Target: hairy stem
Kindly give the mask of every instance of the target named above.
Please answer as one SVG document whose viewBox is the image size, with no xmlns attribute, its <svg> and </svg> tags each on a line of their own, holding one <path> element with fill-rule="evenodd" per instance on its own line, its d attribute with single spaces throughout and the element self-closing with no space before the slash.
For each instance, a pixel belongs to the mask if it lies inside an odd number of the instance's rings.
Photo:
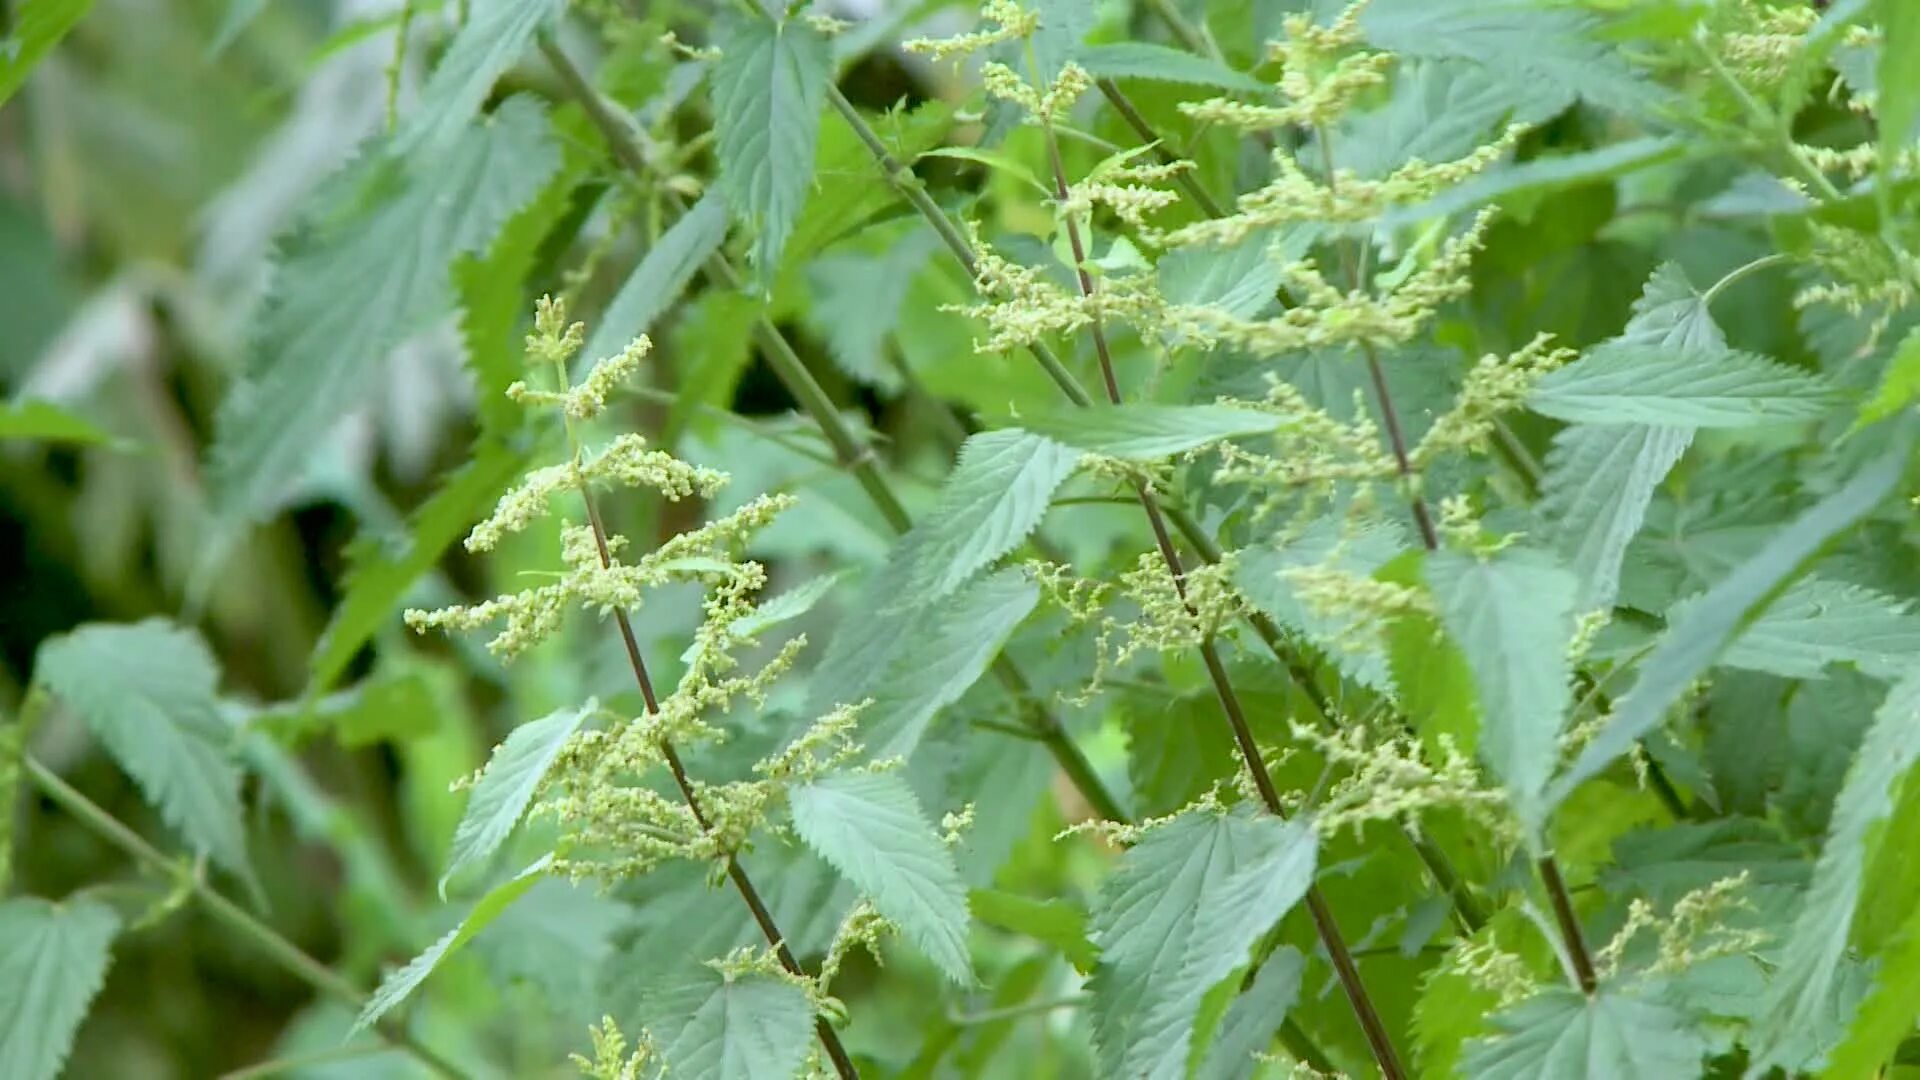
<svg viewBox="0 0 1920 1080">
<path fill-rule="evenodd" d="M 211 887 L 204 879 L 179 861 L 169 857 L 34 758 L 23 758 L 24 772 L 49 799 L 91 831 L 158 874 L 186 888 L 204 912 L 232 932 L 254 944 L 274 962 L 318 991 L 358 1011 L 366 1005 L 366 996 L 353 984 Z M 380 1035 L 440 1076 L 463 1079 L 465 1072 L 421 1043 L 396 1022 L 384 1021 L 374 1026 Z"/>
<path fill-rule="evenodd" d="M 796 401 L 820 429 L 843 467 L 851 472 L 894 533 L 905 533 L 913 522 L 882 473 L 872 449 L 852 429 L 781 331 L 769 320 L 761 316 L 753 330 L 769 366 Z M 1033 694 L 1030 683 L 1010 658 L 998 655 L 990 668 L 995 678 L 1015 698 L 1033 732 L 1096 813 L 1109 820 L 1126 821 L 1126 812 L 1056 716 Z M 551 38 L 542 36 L 539 46 L 573 97 L 582 105 L 622 166 L 640 179 L 655 174 L 630 124 L 605 100 Z M 706 264 L 707 277 L 724 289 L 739 290 L 744 279 L 724 256 L 716 253 Z M 676 215 L 685 214 L 686 206 L 675 193 L 663 193 L 669 210 Z M 868 127 L 864 134 L 885 154 L 884 146 Z M 963 250 L 966 240 L 955 235 Z M 953 230 L 942 214 L 940 220 Z"/>
<path fill-rule="evenodd" d="M 1329 956 L 1374 1057 L 1386 1080 L 1398 1080 L 1405 1075 L 1387 1030 L 1372 1001 L 1331 910 L 1317 886 L 1309 887 L 1306 899 L 1317 934 Z M 1269 813 L 1285 816 L 1281 800 L 1213 639 L 1210 634 L 1200 640 L 1200 653 L 1243 760 Z M 1158 503 L 1145 481 L 1138 481 L 1135 490 L 1176 593 L 1189 615 L 1197 620 L 1200 615 L 1189 599 L 1185 570 Z M 1090 311 L 1089 329 L 1108 398 L 1116 406 L 1123 401 L 1100 313 L 1096 307 Z M 1086 268 L 1087 250 L 1076 216 L 1067 211 L 1062 216 L 1073 256 L 1081 297 L 1091 305 L 1096 295 L 1094 282 Z M 1069 198 L 1068 181 L 1051 119 L 1043 117 L 1041 125 L 1053 175 L 1056 201 L 1064 208 Z"/>
</svg>

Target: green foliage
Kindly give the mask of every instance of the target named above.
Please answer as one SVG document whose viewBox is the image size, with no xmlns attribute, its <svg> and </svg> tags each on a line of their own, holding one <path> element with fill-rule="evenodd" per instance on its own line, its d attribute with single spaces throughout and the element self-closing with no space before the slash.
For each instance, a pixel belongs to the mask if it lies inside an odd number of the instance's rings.
<svg viewBox="0 0 1920 1080">
<path fill-rule="evenodd" d="M 11 14 L 5 38 L 0 40 L 0 103 L 4 103 L 18 90 L 31 71 L 91 9 L 93 0 L 25 0 Z"/>
<path fill-rule="evenodd" d="M 1466 1074 L 1491 1080 L 1579 1076 L 1694 1076 L 1708 1048 L 1705 1038 L 1693 1030 L 1684 1012 L 1623 990 L 1606 990 L 1592 997 L 1558 987 L 1493 1016 L 1492 1023 L 1498 1035 L 1472 1045 L 1462 1067 Z"/>
<path fill-rule="evenodd" d="M 591 700 L 578 707 L 564 708 L 516 728 L 496 750 L 472 786 L 468 802 L 453 839 L 451 858 L 438 883 L 443 896 L 448 882 L 463 868 L 484 865 L 506 840 L 521 819 L 554 760 L 568 740 L 598 709 L 597 701 Z"/>
<path fill-rule="evenodd" d="M 1146 42 L 1126 42 L 1089 46 L 1079 50 L 1075 58 L 1092 74 L 1104 78 L 1153 80 L 1262 94 L 1266 88 L 1260 81 L 1212 60 L 1175 49 Z"/>
<path fill-rule="evenodd" d="M 457 141 L 470 120 L 485 101 L 499 78 L 527 51 L 537 33 L 553 24 L 565 7 L 563 0 L 476 0 L 420 93 L 420 99 L 394 137 L 394 153 L 407 154 L 430 152 Z"/>
<path fill-rule="evenodd" d="M 158 618 L 135 624 L 86 626 L 43 644 L 35 663 L 35 681 L 77 713 L 173 828 L 197 851 L 242 877 L 249 873 L 240 797 L 240 773 L 232 756 L 233 731 L 220 712 L 217 691 L 220 671 L 206 645 L 196 633 Z"/>
<path fill-rule="evenodd" d="M 1048 438 L 1086 452 L 1132 461 L 1151 461 L 1183 454 L 1227 439 L 1271 433 L 1283 425 L 1280 417 L 1233 406 L 1126 404 L 1054 413 L 1023 419 L 1023 426 Z"/>
<path fill-rule="evenodd" d="M 1045 437 L 1014 429 L 972 436 L 965 443 L 938 500 L 900 543 L 907 562 L 896 596 L 944 597 L 964 585 L 981 569 L 1019 547 L 1041 523 L 1053 494 L 1079 464 L 1080 453 Z"/>
<path fill-rule="evenodd" d="M 792 984 L 759 973 L 734 976 L 699 967 L 657 989 L 647 1010 L 659 1017 L 660 1051 L 669 1067 L 679 1074 L 729 1080 L 789 1080 L 806 1059 L 812 1009 L 804 991 Z"/>
<path fill-rule="evenodd" d="M 1618 344 L 1601 348 L 1541 380 L 1528 404 L 1537 412 L 1570 422 L 1733 428 L 1819 417 L 1833 401 L 1817 380 L 1755 355 L 1726 351 L 1706 362 L 1683 347 Z"/>
<path fill-rule="evenodd" d="M 113 909 L 96 900 L 72 899 L 58 904 L 22 897 L 0 904 L 0 975 L 9 991 L 0 1001 L 0 1065 L 8 1076 L 31 1080 L 47 1080 L 60 1074 L 76 1033 L 111 964 L 109 949 L 121 925 Z"/>
<path fill-rule="evenodd" d="M 717 44 L 722 54 L 712 70 L 714 115 L 718 132 L 719 186 L 733 212 L 754 230 L 753 262 L 769 275 L 777 266 L 810 187 L 824 95 L 833 66 L 827 40 L 805 23 L 794 18 L 778 24 L 762 18 L 744 17 L 727 22 Z"/>
<path fill-rule="evenodd" d="M 99 445 L 111 443 L 114 439 L 107 432 L 85 419 L 49 402 L 28 400 L 10 403 L 0 407 L 0 440 L 34 440 L 85 445 Z"/>
</svg>

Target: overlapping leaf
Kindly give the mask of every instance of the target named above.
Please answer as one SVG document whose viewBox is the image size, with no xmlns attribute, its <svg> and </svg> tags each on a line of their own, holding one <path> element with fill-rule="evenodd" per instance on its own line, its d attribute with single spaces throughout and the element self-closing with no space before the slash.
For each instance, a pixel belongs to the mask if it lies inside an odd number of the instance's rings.
<svg viewBox="0 0 1920 1080">
<path fill-rule="evenodd" d="M 583 705 L 561 709 L 515 728 L 495 751 L 471 789 L 470 797 L 454 836 L 449 863 L 439 882 L 443 898 L 448 881 L 464 868 L 483 864 L 498 850 L 518 824 L 551 765 L 570 738 L 598 708 L 598 702 L 591 699 Z"/>
</svg>

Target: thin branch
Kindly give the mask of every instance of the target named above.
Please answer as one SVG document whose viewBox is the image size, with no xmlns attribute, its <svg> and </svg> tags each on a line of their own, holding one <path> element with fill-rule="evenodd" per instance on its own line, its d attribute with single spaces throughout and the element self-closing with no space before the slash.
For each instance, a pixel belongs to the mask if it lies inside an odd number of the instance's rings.
<svg viewBox="0 0 1920 1080">
<path fill-rule="evenodd" d="M 777 327 L 763 316 L 756 321 L 754 332 L 770 367 L 799 405 L 819 427 L 842 466 L 850 471 L 895 533 L 905 533 L 912 521 L 880 470 L 872 449 L 847 425 L 836 406 Z M 1035 734 L 1097 814 L 1111 821 L 1128 820 L 1123 807 L 1054 714 L 1034 696 L 1030 683 L 1011 660 L 1001 654 L 992 661 L 991 673 L 1017 702 Z M 637 177 L 646 178 L 654 172 L 631 126 L 592 85 L 550 37 L 541 36 L 539 46 L 571 95 L 582 105 L 620 163 Z M 705 264 L 708 277 L 723 288 L 738 289 L 743 279 L 723 255 L 717 253 Z M 966 241 L 955 233 L 951 223 L 929 201 L 928 206 L 946 230 L 935 229 L 966 252 Z M 856 130 L 880 155 L 886 155 L 885 147 L 855 111 Z M 685 214 L 686 206 L 672 191 L 664 192 L 668 208 L 677 215 Z M 1055 360 L 1053 365 L 1073 386 L 1072 376 Z M 836 101 L 845 102 L 836 89 L 831 90 Z"/>
<path fill-rule="evenodd" d="M 230 930 L 253 943 L 280 966 L 317 990 L 358 1011 L 364 1008 L 367 998 L 356 986 L 224 896 L 180 862 L 163 853 L 34 758 L 22 756 L 24 770 L 47 797 L 83 825 L 145 866 L 188 890 L 204 912 Z M 399 1024 L 384 1020 L 374 1026 L 381 1036 L 441 1076 L 463 1080 L 465 1072 L 414 1038 Z"/>
<path fill-rule="evenodd" d="M 1372 1001 L 1333 914 L 1317 886 L 1310 886 L 1305 897 L 1318 935 L 1329 956 L 1385 1080 L 1398 1080 L 1405 1075 L 1389 1034 Z M 1269 812 L 1283 818 L 1285 810 L 1212 636 L 1203 637 L 1198 648 L 1246 766 Z M 1190 616 L 1198 619 L 1198 612 L 1189 599 L 1185 570 L 1158 503 L 1145 481 L 1138 481 L 1135 490 L 1179 600 Z M 1115 406 L 1123 402 L 1100 311 L 1093 307 L 1088 326 L 1108 398 Z M 1090 305 L 1095 297 L 1095 285 L 1086 268 L 1087 250 L 1075 216 L 1062 214 L 1081 295 Z M 1070 197 L 1065 168 L 1050 120 L 1043 116 L 1041 127 L 1053 175 L 1056 200 L 1064 207 Z"/>
</svg>

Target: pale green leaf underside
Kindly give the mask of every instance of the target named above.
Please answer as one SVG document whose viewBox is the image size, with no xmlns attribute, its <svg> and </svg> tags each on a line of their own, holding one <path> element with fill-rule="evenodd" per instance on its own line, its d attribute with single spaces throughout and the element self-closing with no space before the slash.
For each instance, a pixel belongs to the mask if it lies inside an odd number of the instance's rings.
<svg viewBox="0 0 1920 1080">
<path fill-rule="evenodd" d="M 1125 460 L 1154 461 L 1194 450 L 1231 438 L 1273 433 L 1285 423 L 1280 416 L 1242 407 L 1227 405 L 1166 405 L 1142 403 L 1075 408 L 1021 419 L 1025 429 L 1083 451 Z"/>
<path fill-rule="evenodd" d="M 1827 1011 L 1845 960 L 1866 873 L 1877 848 L 1888 842 L 1905 843 L 1905 838 L 1886 837 L 1880 827 L 1892 814 L 1901 789 L 1920 754 L 1920 675 L 1911 674 L 1893 688 L 1875 714 L 1836 799 L 1828 833 L 1799 914 L 1787 939 L 1780 967 L 1771 985 L 1766 1016 L 1755 1032 L 1756 1060 L 1793 1069 L 1806 1065 L 1791 1051 L 1808 1049 L 1799 1037 Z"/>
<path fill-rule="evenodd" d="M 976 572 L 1023 544 L 1044 518 L 1053 494 L 1079 464 L 1080 453 L 1047 438 L 1019 430 L 1000 430 L 971 436 L 961 448 L 956 466 L 943 484 L 938 500 L 899 542 L 894 558 L 909 565 L 901 594 L 888 599 L 889 606 L 905 603 L 919 604 L 951 593 L 971 579 Z"/>
<path fill-rule="evenodd" d="M 1233 1000 L 1206 1050 L 1193 1080 L 1250 1080 L 1260 1063 L 1255 1055 L 1265 1052 L 1300 995 L 1306 964 L 1304 956 L 1289 945 L 1275 950 L 1259 968 L 1250 987 Z"/>
<path fill-rule="evenodd" d="M 1529 398 L 1529 406 L 1539 413 L 1566 421 L 1611 424 L 1643 424 L 1714 428 L 1732 428 L 1817 419 L 1833 405 L 1834 398 L 1823 382 L 1813 376 L 1750 353 L 1727 351 L 1710 355 L 1667 346 L 1617 343 L 1599 347 L 1574 363 L 1543 376 Z"/>
<path fill-rule="evenodd" d="M 1303 895 L 1312 882 L 1316 840 L 1307 826 L 1243 810 L 1227 815 L 1191 811 L 1154 830 L 1125 856 L 1102 888 L 1091 931 L 1102 958 L 1090 985 L 1098 1075 L 1170 1080 L 1184 1077 L 1198 1008 L 1211 985 L 1247 961 L 1247 949 Z"/>
<path fill-rule="evenodd" d="M 794 1080 L 812 1048 L 812 1009 L 804 991 L 792 984 L 762 974 L 730 978 L 703 966 L 674 976 L 650 993 L 646 1004 L 649 1025 L 674 1076 L 697 1077 L 706 1080 Z"/>
<path fill-rule="evenodd" d="M 159 618 L 134 624 L 85 626 L 42 645 L 37 658 L 36 679 L 82 718 L 168 823 L 191 847 L 237 875 L 249 874 L 239 791 L 240 774 L 229 751 L 234 733 L 219 711 L 217 663 L 198 634 Z"/>
<path fill-rule="evenodd" d="M 965 986 L 974 982 L 967 948 L 968 909 L 965 891 L 951 854 L 927 818 L 907 781 L 896 773 L 851 773 L 832 775 L 793 790 L 790 795 L 794 824 L 801 837 L 859 890 L 955 983 Z"/>
<path fill-rule="evenodd" d="M 1452 551 L 1429 556 L 1424 571 L 1448 634 L 1461 650 L 1474 676 L 1481 716 L 1478 751 L 1506 787 L 1522 823 L 1535 833 L 1545 822 L 1542 795 L 1557 760 L 1560 731 L 1570 703 L 1568 645 L 1573 633 L 1575 578 L 1543 553 L 1514 547 L 1484 560 Z"/>
<path fill-rule="evenodd" d="M 395 134 L 394 153 L 407 156 L 440 147 L 459 137 L 488 97 L 498 79 L 522 57 L 539 31 L 551 25 L 565 9 L 565 0 L 474 0 L 462 25 L 429 76 L 416 105 Z"/>
<path fill-rule="evenodd" d="M 368 999 L 353 1024 L 354 1033 L 370 1027 L 415 992 L 439 966 L 456 954 L 545 876 L 552 861 L 552 855 L 543 857 L 514 877 L 497 886 L 481 897 L 461 922 L 403 966 L 390 972 Z"/>
<path fill-rule="evenodd" d="M 93 900 L 71 900 L 57 904 L 25 896 L 0 903 L 0 1075 L 12 1080 L 51 1080 L 61 1072 L 75 1035 L 103 981 L 111 959 L 109 950 L 121 922 L 112 908 Z"/>
<path fill-rule="evenodd" d="M 398 194 L 322 238 L 295 241 L 275 273 L 273 293 L 256 321 L 247 373 L 221 406 L 211 460 L 220 507 L 235 516 L 260 517 L 277 507 L 308 467 L 314 449 L 345 414 L 365 400 L 378 367 L 393 348 L 449 311 L 453 301 L 449 266 L 457 256 L 483 250 L 503 223 L 538 192 L 560 163 L 544 114 L 530 98 L 515 98 L 502 105 L 485 124 L 464 130 L 442 151 L 408 161 L 408 177 Z"/>
<path fill-rule="evenodd" d="M 718 131 L 719 187 L 731 209 L 755 231 L 754 264 L 768 274 L 779 266 L 781 253 L 806 200 L 812 180 L 822 104 L 832 72 L 831 49 L 825 38 L 800 18 L 776 24 L 769 19 L 749 16 L 728 20 L 717 42 L 723 53 L 712 69 L 713 110 Z"/>
<path fill-rule="evenodd" d="M 1234 582 L 1257 607 L 1285 627 L 1305 636 L 1312 644 L 1326 652 L 1344 674 L 1375 690 L 1390 691 L 1393 685 L 1385 645 L 1377 621 L 1355 613 L 1322 613 L 1305 604 L 1285 574 L 1289 570 L 1324 566 L 1347 573 L 1369 578 L 1402 550 L 1403 542 L 1394 527 L 1367 523 L 1344 537 L 1341 522 L 1327 517 L 1310 523 L 1297 537 L 1287 538 L 1273 546 L 1253 546 L 1239 551 L 1234 562 Z"/>
<path fill-rule="evenodd" d="M 1814 679 L 1822 677 L 1829 664 L 1852 664 L 1864 673 L 1882 679 L 1895 679 L 1913 668 L 1920 653 L 1920 619 L 1904 603 L 1870 589 L 1841 582 L 1811 577 L 1796 583 L 1767 606 L 1727 649 L 1719 664 L 1795 678 Z"/>
<path fill-rule="evenodd" d="M 443 899 L 448 882 L 463 868 L 485 864 L 507 839 L 531 803 L 545 774 L 568 740 L 598 708 L 598 702 L 592 699 L 577 707 L 563 708 L 515 728 L 496 749 L 471 789 L 468 802 L 453 838 L 448 864 L 438 885 Z"/>
<path fill-rule="evenodd" d="M 1629 750 L 1635 741 L 1656 727 L 1690 684 L 1716 660 L 1756 607 L 1766 602 L 1827 540 L 1872 510 L 1899 480 L 1907 452 L 1904 442 L 1858 471 L 1847 483 L 1771 536 L 1761 549 L 1726 576 L 1688 610 L 1687 617 L 1670 625 L 1642 666 L 1636 683 L 1616 704 L 1608 723 L 1554 783 L 1548 801 L 1555 804 L 1580 783 Z"/>
<path fill-rule="evenodd" d="M 1628 1077 L 1694 1077 L 1709 1046 L 1704 1037 L 1690 1027 L 1686 1015 L 1674 1008 L 1635 997 L 1624 991 L 1605 987 L 1591 999 L 1570 988 L 1553 987 L 1492 1017 L 1498 1035 L 1469 1043 L 1461 1074 L 1481 1080 L 1611 1080 Z"/>
</svg>

